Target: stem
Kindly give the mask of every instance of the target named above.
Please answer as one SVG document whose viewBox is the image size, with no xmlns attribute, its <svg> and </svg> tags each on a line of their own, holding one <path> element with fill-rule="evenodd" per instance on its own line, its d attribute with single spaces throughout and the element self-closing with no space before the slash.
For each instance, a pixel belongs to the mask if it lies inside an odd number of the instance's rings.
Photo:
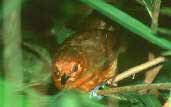
<svg viewBox="0 0 171 107">
<path fill-rule="evenodd" d="M 152 12 L 152 18 L 151 16 L 152 20 L 151 25 L 151 30 L 155 33 L 157 33 L 158 25 L 158 19 L 160 11 L 161 0 L 154 0 L 153 5 L 151 6 L 153 6 L 152 10 L 151 14 Z M 147 83 L 152 83 L 153 81 L 156 77 L 163 66 L 164 65 L 159 65 L 153 68 L 148 70 L 145 75 L 145 79 L 144 82 Z M 155 58 L 155 54 L 151 51 L 150 53 L 149 51 L 149 60 L 153 60 Z"/>
<path fill-rule="evenodd" d="M 160 10 L 161 0 L 154 0 L 153 6 L 152 17 L 151 27 L 152 31 L 156 33 L 158 28 L 158 21 Z"/>
<path fill-rule="evenodd" d="M 3 47 L 3 61 L 4 69 L 5 81 L 9 81 L 11 83 L 15 83 L 16 85 L 16 89 L 20 87 L 22 87 L 23 83 L 23 75 L 22 60 L 22 56 L 21 43 L 22 39 L 21 34 L 21 12 L 21 0 L 3 0 Z M 17 107 L 22 107 L 23 105 L 22 95 L 17 95 L 15 96 L 8 92 L 11 92 L 11 89 L 9 89 L 8 82 L 7 82 L 3 84 L 4 88 L 4 94 L 3 98 L 4 103 L 4 107 L 14 106 Z M 17 103 L 13 104 L 11 100 L 9 101 L 12 97 L 16 97 L 19 98 Z M 12 91 L 15 90 L 15 89 L 12 89 Z"/>
<path fill-rule="evenodd" d="M 163 57 L 159 57 L 157 58 L 152 60 L 137 66 L 129 69 L 126 71 L 125 71 L 122 73 L 118 75 L 114 78 L 113 82 L 116 83 L 134 74 L 138 73 L 151 67 L 164 62 L 166 59 Z"/>
<path fill-rule="evenodd" d="M 149 84 L 135 85 L 120 87 L 112 88 L 105 90 L 101 90 L 97 92 L 99 95 L 107 96 L 112 94 L 129 92 L 134 91 L 144 90 L 145 89 L 146 90 L 153 89 L 168 90 L 171 88 L 171 83 L 157 83 L 153 84 Z"/>
</svg>

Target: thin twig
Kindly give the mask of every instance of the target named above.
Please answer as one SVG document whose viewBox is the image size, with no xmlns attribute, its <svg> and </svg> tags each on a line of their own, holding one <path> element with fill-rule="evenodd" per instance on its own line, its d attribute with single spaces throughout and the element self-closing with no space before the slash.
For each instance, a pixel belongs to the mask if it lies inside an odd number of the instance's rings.
<svg viewBox="0 0 171 107">
<path fill-rule="evenodd" d="M 156 58 L 153 60 L 147 62 L 139 65 L 135 67 L 131 68 L 126 71 L 125 71 L 122 73 L 116 76 L 113 81 L 115 83 L 128 77 L 134 74 L 138 73 L 151 67 L 164 62 L 166 61 L 165 57 L 161 57 L 163 56 Z"/>
<path fill-rule="evenodd" d="M 157 83 L 153 84 L 149 84 L 135 85 L 120 87 L 112 88 L 105 90 L 100 90 L 96 93 L 99 95 L 101 95 L 105 96 L 118 93 L 129 92 L 141 90 L 148 89 L 146 90 L 151 89 L 156 89 L 165 90 L 169 90 L 171 87 L 171 83 Z"/>
<path fill-rule="evenodd" d="M 42 85 L 44 84 L 40 82 L 36 82 L 34 83 L 33 83 L 26 85 L 19 89 L 15 90 L 15 92 L 21 92 L 31 87 Z"/>
</svg>

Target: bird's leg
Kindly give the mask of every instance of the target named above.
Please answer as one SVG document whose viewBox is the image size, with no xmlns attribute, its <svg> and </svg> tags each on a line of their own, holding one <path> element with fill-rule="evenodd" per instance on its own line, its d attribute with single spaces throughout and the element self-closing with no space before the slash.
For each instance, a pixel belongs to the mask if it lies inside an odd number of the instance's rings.
<svg viewBox="0 0 171 107">
<path fill-rule="evenodd" d="M 100 100 L 104 97 L 102 96 L 97 94 L 97 91 L 102 87 L 106 84 L 105 83 L 101 83 L 103 84 L 98 85 L 93 89 L 90 91 L 90 93 L 89 97 L 91 98 L 95 98 L 99 100 Z"/>
</svg>

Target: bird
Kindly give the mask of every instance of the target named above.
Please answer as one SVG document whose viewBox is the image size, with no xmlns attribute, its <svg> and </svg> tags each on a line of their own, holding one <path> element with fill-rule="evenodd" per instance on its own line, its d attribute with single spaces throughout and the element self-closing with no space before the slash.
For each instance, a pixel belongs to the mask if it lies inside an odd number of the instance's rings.
<svg viewBox="0 0 171 107">
<path fill-rule="evenodd" d="M 100 17 L 100 15 L 94 13 L 88 17 L 84 23 L 85 24 L 81 24 L 81 30 L 76 31 L 71 37 L 64 41 L 62 45 L 58 47 L 57 53 L 54 58 L 52 65 L 52 78 L 57 89 L 61 90 L 66 89 L 74 89 L 86 92 L 90 92 L 92 90 L 97 86 L 104 83 L 111 81 L 111 77 L 114 77 L 117 73 L 117 62 L 119 54 L 120 42 L 120 40 L 116 31 L 111 30 L 112 26 L 105 21 L 105 19 Z"/>
</svg>

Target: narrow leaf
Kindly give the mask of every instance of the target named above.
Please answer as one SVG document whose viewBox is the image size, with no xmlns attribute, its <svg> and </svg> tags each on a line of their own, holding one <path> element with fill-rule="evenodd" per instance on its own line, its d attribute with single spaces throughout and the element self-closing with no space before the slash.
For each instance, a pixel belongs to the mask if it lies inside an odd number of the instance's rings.
<svg viewBox="0 0 171 107">
<path fill-rule="evenodd" d="M 159 35 L 154 34 L 149 27 L 148 27 L 139 21 L 125 13 L 120 10 L 109 4 L 108 4 L 102 0 L 79 0 L 86 4 L 95 9 L 106 16 L 114 21 L 115 21 L 124 27 L 128 29 L 136 34 L 141 37 L 158 46 L 165 49 L 171 49 L 171 41 L 169 41 L 165 39 L 158 37 L 157 36 Z"/>
</svg>

